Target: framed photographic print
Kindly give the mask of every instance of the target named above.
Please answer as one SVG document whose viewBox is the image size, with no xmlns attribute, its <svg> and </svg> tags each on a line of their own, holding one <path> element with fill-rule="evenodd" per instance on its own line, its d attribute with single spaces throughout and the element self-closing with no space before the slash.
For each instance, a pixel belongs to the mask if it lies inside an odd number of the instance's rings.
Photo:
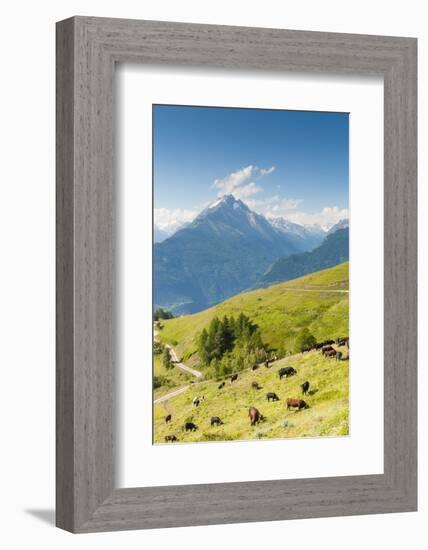
<svg viewBox="0 0 428 550">
<path fill-rule="evenodd" d="M 411 38 L 353 35 L 174 23 L 76 17 L 57 23 L 57 526 L 73 532 L 82 532 L 257 521 L 416 510 L 416 398 L 416 40 Z"/>
</svg>

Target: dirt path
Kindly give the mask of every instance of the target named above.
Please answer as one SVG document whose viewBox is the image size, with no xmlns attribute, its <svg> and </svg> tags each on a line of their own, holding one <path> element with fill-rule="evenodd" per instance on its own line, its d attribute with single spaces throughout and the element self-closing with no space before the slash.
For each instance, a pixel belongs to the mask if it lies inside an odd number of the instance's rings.
<svg viewBox="0 0 428 550">
<path fill-rule="evenodd" d="M 306 292 L 321 293 L 319 292 L 330 293 L 349 293 L 349 290 L 337 289 L 313 289 L 293 288 L 284 288 L 283 291 L 287 291 L 287 292 L 291 291 Z"/>
<path fill-rule="evenodd" d="M 170 350 L 171 358 L 175 366 L 188 373 L 198 378 L 202 378 L 202 372 L 190 367 L 179 361 L 178 357 L 174 349 L 170 345 L 166 344 L 166 347 Z M 190 386 L 186 385 L 162 396 L 154 400 L 154 404 L 158 404 L 168 400 L 188 390 Z M 158 334 L 158 330 L 154 327 L 154 338 L 156 341 Z"/>
<path fill-rule="evenodd" d="M 183 393 L 189 389 L 189 385 L 182 387 L 175 390 L 158 398 L 154 400 L 154 404 L 158 404 L 168 400 L 182 393 Z"/>
<path fill-rule="evenodd" d="M 174 364 L 176 366 L 182 370 L 191 374 L 197 378 L 203 377 L 202 376 L 202 372 L 199 371 L 179 361 L 178 357 L 174 349 L 168 344 L 166 344 L 166 346 L 170 351 L 171 357 Z M 158 335 L 158 331 L 155 327 L 154 330 L 154 339 L 156 340 Z"/>
<path fill-rule="evenodd" d="M 174 349 L 168 345 L 166 346 L 170 351 L 171 356 L 173 363 L 174 361 L 174 366 L 178 367 L 184 371 L 188 372 L 189 373 L 198 378 L 202 377 L 202 372 L 188 366 L 181 362 L 179 362 L 177 355 Z"/>
</svg>

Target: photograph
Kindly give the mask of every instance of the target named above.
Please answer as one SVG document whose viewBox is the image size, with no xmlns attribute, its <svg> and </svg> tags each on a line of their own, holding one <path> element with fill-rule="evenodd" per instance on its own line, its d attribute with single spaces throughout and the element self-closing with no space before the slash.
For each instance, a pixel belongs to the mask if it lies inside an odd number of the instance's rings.
<svg viewBox="0 0 428 550">
<path fill-rule="evenodd" d="M 335 436 L 349 436 L 349 113 L 164 105 L 153 105 L 153 440 L 155 444 Z"/>
</svg>

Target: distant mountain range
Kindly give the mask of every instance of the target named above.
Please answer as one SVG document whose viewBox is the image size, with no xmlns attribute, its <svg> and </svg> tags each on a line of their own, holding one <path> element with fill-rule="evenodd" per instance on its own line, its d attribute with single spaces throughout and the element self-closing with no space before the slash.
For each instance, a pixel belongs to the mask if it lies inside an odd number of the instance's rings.
<svg viewBox="0 0 428 550">
<path fill-rule="evenodd" d="M 309 250 L 319 245 L 326 236 L 326 232 L 319 226 L 315 225 L 309 226 L 305 226 L 286 220 L 281 217 L 277 218 L 269 218 L 269 222 L 278 230 L 288 235 L 298 250 L 303 251 Z"/>
<path fill-rule="evenodd" d="M 320 246 L 309 252 L 294 254 L 278 259 L 266 272 L 257 283 L 254 287 L 265 287 L 273 284 L 290 280 L 317 271 L 335 266 L 349 260 L 349 231 L 348 227 L 342 228 L 345 224 L 343 220 L 336 225 L 340 227 L 332 232 L 328 232 L 327 236 Z"/>
<path fill-rule="evenodd" d="M 341 220 L 330 228 L 327 232 L 327 235 L 329 235 L 335 232 L 339 229 L 342 229 L 349 228 L 349 220 L 347 219 L 343 219 Z"/>
<path fill-rule="evenodd" d="M 235 199 L 231 194 L 215 201 L 206 208 L 191 222 L 182 227 L 171 236 L 162 241 L 154 243 L 154 308 L 161 307 L 173 311 L 176 315 L 196 312 L 205 309 L 254 286 L 277 260 L 311 250 L 324 239 L 326 232 L 317 227 L 304 227 L 279 218 L 270 220 L 251 210 L 240 200 Z"/>
</svg>

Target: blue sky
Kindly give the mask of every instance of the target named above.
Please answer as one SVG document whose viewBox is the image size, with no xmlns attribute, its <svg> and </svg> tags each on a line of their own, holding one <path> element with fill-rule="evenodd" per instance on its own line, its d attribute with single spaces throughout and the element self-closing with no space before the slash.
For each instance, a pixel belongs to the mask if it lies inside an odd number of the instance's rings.
<svg viewBox="0 0 428 550">
<path fill-rule="evenodd" d="M 317 223 L 327 226 L 348 215 L 348 132 L 349 118 L 347 113 L 331 113 L 253 109 L 215 108 L 155 105 L 153 111 L 155 223 L 161 226 L 188 221 L 210 202 L 223 194 L 231 193 L 240 198 L 251 208 L 267 216 L 282 216 L 293 221 L 306 224 Z"/>
</svg>

